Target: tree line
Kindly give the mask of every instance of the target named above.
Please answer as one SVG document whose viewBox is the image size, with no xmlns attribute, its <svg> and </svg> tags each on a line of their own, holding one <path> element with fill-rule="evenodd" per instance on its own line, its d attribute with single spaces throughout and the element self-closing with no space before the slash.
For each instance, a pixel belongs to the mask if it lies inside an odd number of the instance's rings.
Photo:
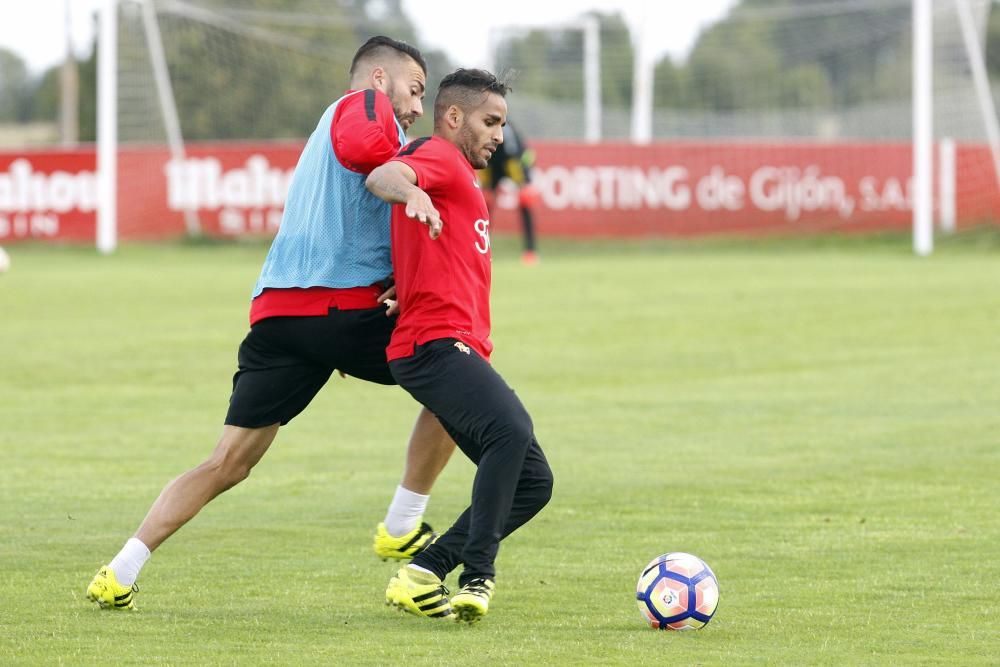
<svg viewBox="0 0 1000 667">
<path fill-rule="evenodd" d="M 191 139 L 266 138 L 303 137 L 310 132 L 320 109 L 342 93 L 355 46 L 372 34 L 385 33 L 422 47 L 414 25 L 403 11 L 400 0 L 339 0 L 318 5 L 312 0 L 247 0 L 236 6 L 223 0 L 203 0 L 204 7 L 216 11 L 220 21 L 204 23 L 170 13 L 158 17 L 184 137 Z M 869 10 L 816 15 L 809 11 L 810 0 L 742 0 L 727 16 L 702 32 L 683 63 L 664 56 L 655 64 L 654 85 L 656 108 L 722 111 L 784 107 L 822 109 L 854 104 L 909 90 L 910 4 L 878 5 Z M 578 31 L 538 30 L 507 35 L 497 44 L 496 61 L 513 69 L 516 94 L 573 104 L 583 99 L 582 69 L 583 35 Z M 18 55 L 0 48 L 0 123 L 54 122 L 59 112 L 59 65 L 34 78 Z M 602 103 L 607 107 L 627 109 L 631 103 L 633 48 L 629 28 L 621 14 L 594 12 L 600 26 Z M 80 139 L 86 142 L 95 138 L 97 44 L 89 56 L 78 62 Z M 1000 13 L 991 10 L 987 27 L 987 65 L 991 76 L 1000 80 Z M 433 84 L 455 65 L 440 51 L 423 49 L 431 70 L 429 99 L 433 99 Z M 138 19 L 122 13 L 120 43 L 140 35 Z M 413 130 L 418 133 L 430 132 L 429 112 Z"/>
</svg>

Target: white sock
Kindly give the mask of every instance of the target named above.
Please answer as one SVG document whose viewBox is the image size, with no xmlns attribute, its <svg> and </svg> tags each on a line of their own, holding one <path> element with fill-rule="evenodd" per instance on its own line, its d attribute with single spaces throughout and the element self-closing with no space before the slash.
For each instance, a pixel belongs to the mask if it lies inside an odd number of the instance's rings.
<svg viewBox="0 0 1000 667">
<path fill-rule="evenodd" d="M 142 567 L 149 558 L 151 553 L 144 543 L 136 538 L 130 538 L 109 565 L 119 583 L 124 586 L 131 586 L 135 581 Z"/>
<path fill-rule="evenodd" d="M 417 528 L 428 503 L 430 495 L 423 495 L 408 490 L 400 485 L 397 488 L 384 521 L 388 533 L 394 537 L 398 537 L 406 534 Z"/>
<path fill-rule="evenodd" d="M 411 563 L 406 566 L 408 568 L 418 572 L 432 575 L 436 577 L 436 575 L 431 571 L 425 568 L 418 565 L 415 565 Z"/>
</svg>

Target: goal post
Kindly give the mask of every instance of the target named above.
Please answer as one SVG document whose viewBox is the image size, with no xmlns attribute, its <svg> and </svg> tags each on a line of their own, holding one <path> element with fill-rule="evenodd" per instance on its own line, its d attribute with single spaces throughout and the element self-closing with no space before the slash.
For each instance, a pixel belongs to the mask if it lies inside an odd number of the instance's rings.
<svg viewBox="0 0 1000 667">
<path fill-rule="evenodd" d="M 925 256 L 933 251 L 933 157 L 932 153 L 933 137 L 933 119 L 932 10 L 933 0 L 913 0 L 913 50 L 913 102 L 912 106 L 913 120 L 912 142 L 913 182 L 913 249 L 918 256 Z"/>
<path fill-rule="evenodd" d="M 141 6 L 143 30 L 151 63 L 158 100 L 171 157 L 174 161 L 182 161 L 186 158 L 176 103 L 174 96 L 153 0 L 139 0 Z M 200 222 L 196 211 L 188 209 L 184 211 L 185 226 L 188 236 L 197 237 L 201 235 Z"/>
<path fill-rule="evenodd" d="M 117 68 L 118 0 L 103 0 L 100 10 L 98 46 L 97 145 L 97 170 L 98 192 L 96 243 L 98 251 L 105 254 L 113 252 L 117 246 Z"/>
<path fill-rule="evenodd" d="M 962 43 L 966 65 L 971 76 L 970 86 L 974 95 L 984 137 L 989 147 L 991 162 L 987 168 L 996 184 L 1000 188 L 1000 128 L 985 63 L 985 44 L 980 42 L 975 10 L 970 0 L 912 0 L 913 40 L 913 250 L 919 257 L 932 254 L 934 246 L 934 215 L 936 210 L 941 231 L 948 234 L 955 230 L 955 142 L 949 137 L 942 138 L 937 148 L 938 200 L 934 199 L 934 116 L 934 23 L 957 22 L 958 35 L 953 39 Z M 979 2 L 979 23 L 984 26 L 989 5 Z"/>
</svg>

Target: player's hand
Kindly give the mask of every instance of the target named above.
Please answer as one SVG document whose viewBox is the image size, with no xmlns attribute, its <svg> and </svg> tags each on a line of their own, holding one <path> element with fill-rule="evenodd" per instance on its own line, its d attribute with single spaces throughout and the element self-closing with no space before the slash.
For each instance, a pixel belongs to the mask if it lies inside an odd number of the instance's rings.
<svg viewBox="0 0 1000 667">
<path fill-rule="evenodd" d="M 391 285 L 385 289 L 385 291 L 378 296 L 377 301 L 379 303 L 384 303 L 389 300 L 395 300 L 396 296 L 396 289 L 395 285 Z"/>
<path fill-rule="evenodd" d="M 389 317 L 399 314 L 398 300 L 396 298 L 396 288 L 394 284 L 388 288 L 377 298 L 377 302 L 386 306 L 386 316 Z"/>
<path fill-rule="evenodd" d="M 396 287 L 393 285 L 387 289 L 377 298 L 377 302 L 386 306 L 386 316 L 393 316 L 399 313 L 398 301 L 396 298 Z"/>
<path fill-rule="evenodd" d="M 443 223 L 438 212 L 432 204 L 428 195 L 422 190 L 417 189 L 407 200 L 405 210 L 407 217 L 415 219 L 424 224 L 428 225 L 430 238 L 435 240 L 440 234 L 443 227 Z"/>
</svg>

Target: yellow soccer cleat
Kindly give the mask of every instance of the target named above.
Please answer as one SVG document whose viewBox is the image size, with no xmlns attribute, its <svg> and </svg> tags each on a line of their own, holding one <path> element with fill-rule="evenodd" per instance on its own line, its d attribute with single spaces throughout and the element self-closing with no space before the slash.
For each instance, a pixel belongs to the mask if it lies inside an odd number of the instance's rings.
<svg viewBox="0 0 1000 667">
<path fill-rule="evenodd" d="M 400 569 L 390 581 L 386 591 L 386 603 L 414 615 L 432 618 L 449 618 L 452 614 L 452 608 L 448 598 L 449 592 L 441 580 L 436 575 L 407 566 Z"/>
<path fill-rule="evenodd" d="M 462 587 L 451 600 L 452 608 L 457 621 L 464 622 L 471 624 L 478 622 L 488 611 L 490 601 L 494 593 L 495 585 L 491 579 L 479 578 L 471 581 Z"/>
<path fill-rule="evenodd" d="M 418 527 L 402 536 L 394 537 L 389 534 L 384 523 L 380 523 L 377 527 L 373 546 L 375 554 L 383 560 L 392 559 L 400 560 L 411 559 L 425 549 L 436 539 L 437 535 L 429 524 L 422 522 Z"/>
<path fill-rule="evenodd" d="M 126 586 L 119 584 L 114 573 L 109 566 L 103 566 L 96 574 L 87 589 L 87 597 L 98 604 L 102 609 L 135 610 L 134 594 L 138 592 L 137 585 Z"/>
</svg>

